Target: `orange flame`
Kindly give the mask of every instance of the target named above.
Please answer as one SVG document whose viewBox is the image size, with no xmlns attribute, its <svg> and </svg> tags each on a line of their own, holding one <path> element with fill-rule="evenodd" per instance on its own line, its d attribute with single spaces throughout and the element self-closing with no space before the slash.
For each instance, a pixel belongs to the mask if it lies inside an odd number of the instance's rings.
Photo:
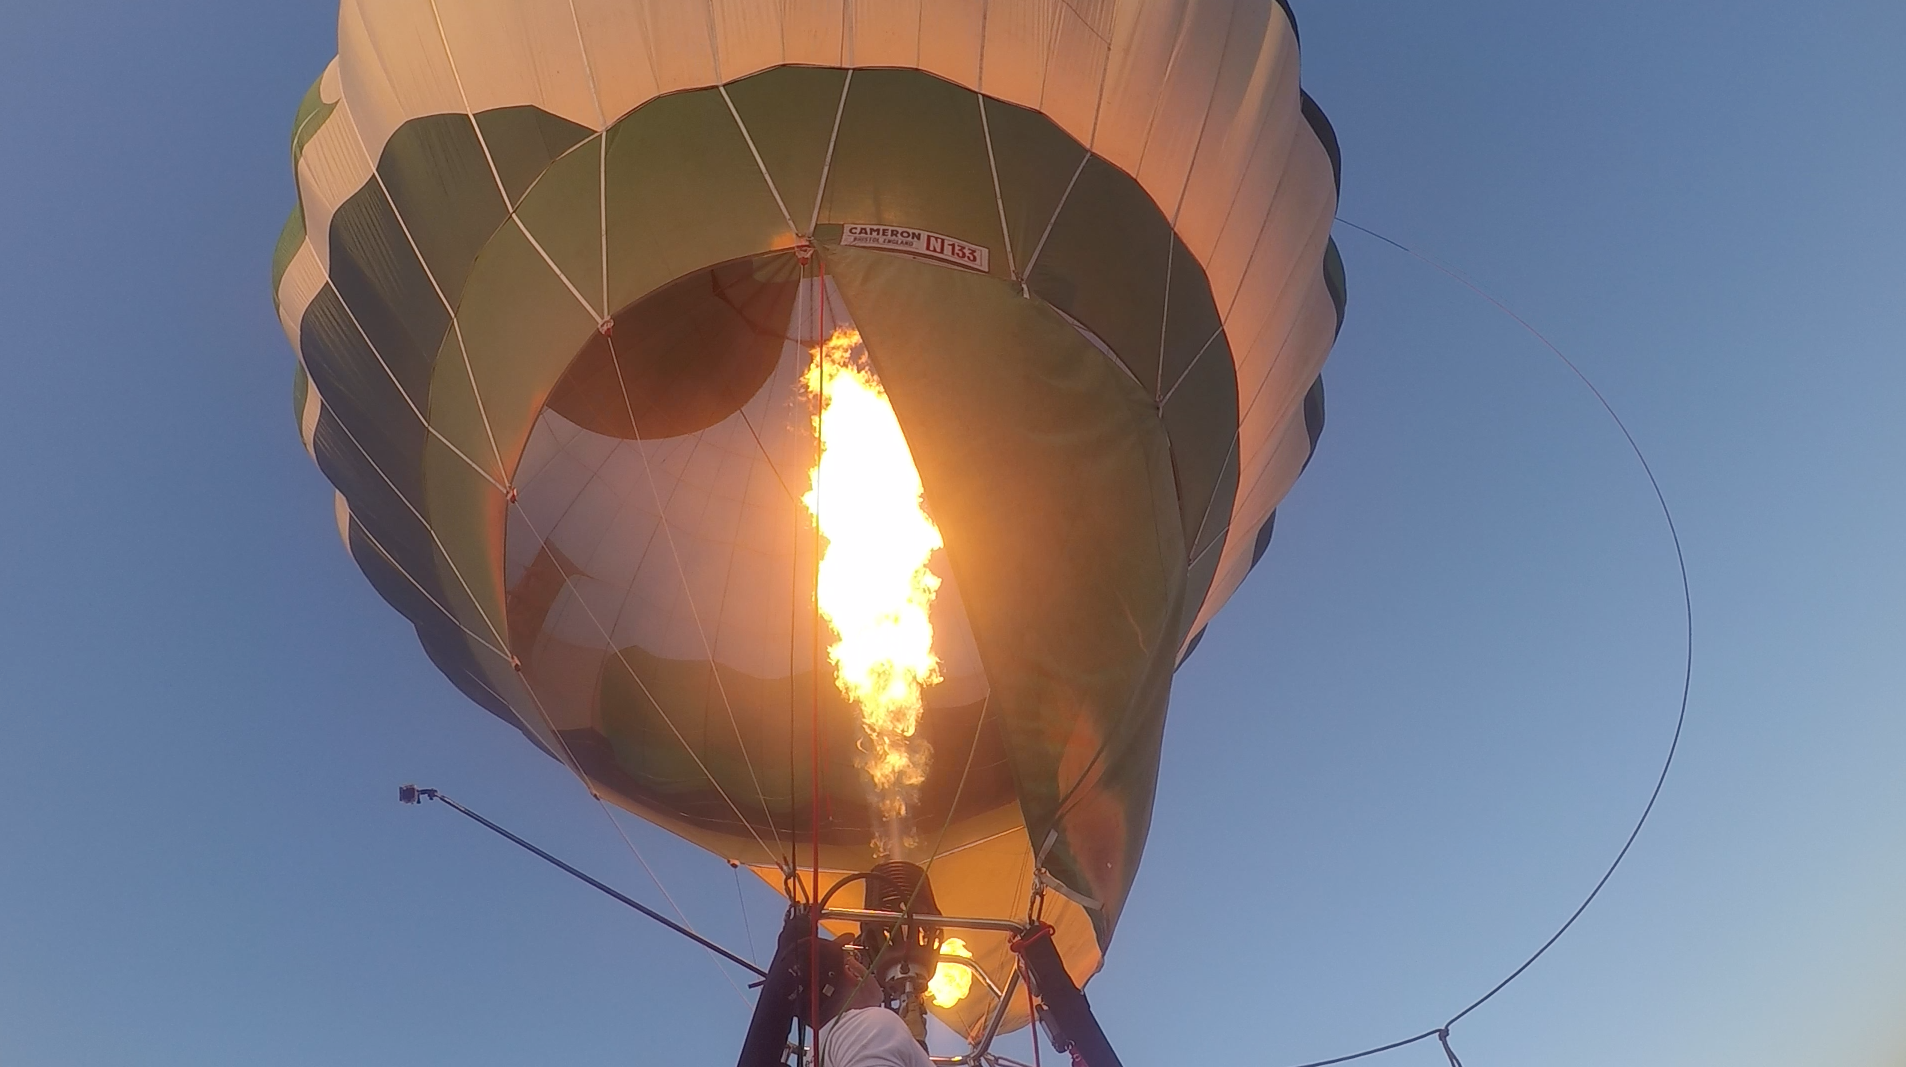
<svg viewBox="0 0 1906 1067">
<path fill-rule="evenodd" d="M 928 985 L 928 997 L 934 1005 L 943 1008 L 953 1007 L 966 997 L 970 990 L 973 979 L 973 972 L 966 966 L 944 962 L 936 964 L 935 972 Z M 939 950 L 942 955 L 971 959 L 973 955 L 960 937 L 949 937 L 942 942 Z"/>
<path fill-rule="evenodd" d="M 813 420 L 820 450 L 804 500 L 826 542 L 817 577 L 816 602 L 838 638 L 828 649 L 838 689 L 859 708 L 866 738 L 858 762 L 870 780 L 884 832 L 874 843 L 877 852 L 893 858 L 912 845 L 907 806 L 925 779 L 931 747 L 915 736 L 923 712 L 922 689 L 941 680 L 940 664 L 932 649 L 930 608 L 941 582 L 927 567 L 931 556 L 944 542 L 922 507 L 922 483 L 888 397 L 874 376 L 857 329 L 842 326 L 817 349 L 803 384 L 819 404 Z"/>
</svg>

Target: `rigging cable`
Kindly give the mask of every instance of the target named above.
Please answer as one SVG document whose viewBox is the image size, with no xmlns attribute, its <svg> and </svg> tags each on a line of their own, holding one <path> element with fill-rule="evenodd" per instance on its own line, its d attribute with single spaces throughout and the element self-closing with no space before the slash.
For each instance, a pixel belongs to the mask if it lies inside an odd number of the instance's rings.
<svg viewBox="0 0 1906 1067">
<path fill-rule="evenodd" d="M 815 254 L 814 288 L 816 299 L 816 332 L 812 366 L 813 392 L 814 465 L 810 492 L 814 517 L 814 592 L 812 625 L 810 631 L 810 699 L 811 705 L 810 766 L 811 881 L 809 899 L 813 904 L 810 917 L 808 975 L 809 1010 L 814 1033 L 811 1060 L 812 1067 L 823 1067 L 820 979 L 821 900 L 820 877 L 820 844 L 822 812 L 820 682 L 820 648 L 821 636 L 820 575 L 824 552 L 820 518 L 822 504 L 819 473 L 825 449 L 824 426 L 827 404 L 827 370 L 824 355 L 828 338 L 825 331 L 828 300 L 824 260 Z"/>
<path fill-rule="evenodd" d="M 1587 895 L 1555 932 L 1505 978 L 1445 1021 L 1442 1025 L 1407 1038 L 1346 1055 L 1301 1064 L 1296 1067 L 1328 1067 L 1366 1058 L 1436 1037 L 1452 1067 L 1463 1067 L 1449 1043 L 1450 1028 L 1493 998 L 1523 974 L 1569 930 L 1595 900 L 1627 856 L 1657 804 L 1673 764 L 1686 721 L 1693 669 L 1693 613 L 1688 570 L 1678 529 L 1664 493 L 1640 445 L 1602 391 L 1555 343 L 1511 308 L 1456 269 L 1424 253 L 1338 215 L 1335 221 L 1395 248 L 1457 282 L 1499 310 L 1544 346 L 1585 386 L 1622 435 L 1648 481 L 1670 537 L 1679 574 L 1684 623 L 1684 671 L 1678 709 L 1670 742 L 1648 799 L 1626 840 Z"/>
<path fill-rule="evenodd" d="M 739 873 L 739 862 L 731 859 L 729 863 L 734 879 L 738 903 L 751 958 L 756 955 L 756 948 L 746 901 Z"/>
</svg>

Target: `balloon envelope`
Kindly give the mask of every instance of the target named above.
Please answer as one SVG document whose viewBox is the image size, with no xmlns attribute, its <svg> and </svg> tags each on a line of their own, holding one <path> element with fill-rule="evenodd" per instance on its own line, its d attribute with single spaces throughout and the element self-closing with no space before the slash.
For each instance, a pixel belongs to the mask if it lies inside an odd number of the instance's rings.
<svg viewBox="0 0 1906 1067">
<path fill-rule="evenodd" d="M 1145 842 L 1172 673 L 1268 545 L 1274 509 L 1307 462 L 1323 423 L 1320 370 L 1343 317 L 1343 273 L 1329 236 L 1336 198 L 1336 139 L 1299 85 L 1296 27 L 1271 0 L 986 3 L 549 0 L 345 2 L 337 55 L 297 111 L 292 144 L 299 199 L 274 258 L 274 297 L 298 355 L 296 407 L 304 442 L 337 490 L 338 527 L 353 557 L 450 680 L 623 807 L 780 884 L 818 834 L 824 885 L 872 862 L 866 789 L 855 766 L 858 720 L 831 683 L 813 598 L 817 537 L 802 501 L 815 447 L 801 380 L 817 336 L 851 324 L 892 403 L 945 545 L 929 562 L 943 586 L 931 612 L 944 680 L 928 689 L 922 729 L 935 758 L 916 811 L 945 913 L 1024 917 L 1039 871 L 1061 950 L 1080 982 L 1099 969 Z M 941 1017 L 970 1033 L 992 1004 L 979 985 Z M 965 940 L 990 975 L 1008 971 L 1004 938 L 977 934 Z"/>
</svg>

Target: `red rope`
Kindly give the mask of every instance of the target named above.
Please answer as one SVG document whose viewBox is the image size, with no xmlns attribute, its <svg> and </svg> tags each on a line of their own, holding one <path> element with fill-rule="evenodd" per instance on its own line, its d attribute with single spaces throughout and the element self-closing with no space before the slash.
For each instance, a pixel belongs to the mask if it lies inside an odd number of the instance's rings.
<svg viewBox="0 0 1906 1067">
<path fill-rule="evenodd" d="M 819 645 L 821 620 L 818 599 L 819 569 L 822 550 L 818 511 L 821 502 L 816 489 L 814 613 L 811 641 L 811 877 L 810 900 L 812 916 L 810 936 L 810 1007 L 815 1029 L 814 1067 L 821 1067 L 819 962 L 820 912 L 820 870 L 819 841 L 821 830 L 821 729 L 819 703 L 820 652 Z M 822 447 L 820 421 L 824 416 L 824 378 L 825 312 L 826 300 L 824 266 L 817 258 L 815 271 L 816 337 L 814 353 L 817 388 L 814 392 L 815 470 L 819 466 Z"/>
</svg>

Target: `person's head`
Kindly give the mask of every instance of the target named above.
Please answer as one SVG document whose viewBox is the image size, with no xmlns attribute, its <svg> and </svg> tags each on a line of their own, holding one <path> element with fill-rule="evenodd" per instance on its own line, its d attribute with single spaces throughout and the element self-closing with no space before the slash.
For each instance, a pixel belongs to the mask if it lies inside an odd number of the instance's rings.
<svg viewBox="0 0 1906 1067">
<path fill-rule="evenodd" d="M 846 1010 L 880 1004 L 880 988 L 848 943 L 823 937 L 818 942 L 805 936 L 787 948 L 792 955 L 791 963 L 799 982 L 799 992 L 796 1007 L 797 1017 L 809 1026 L 813 1025 L 810 1017 L 813 1000 L 807 978 L 809 967 L 817 954 L 819 961 L 820 1016 L 823 1024 Z"/>
<path fill-rule="evenodd" d="M 808 970 L 817 958 L 820 962 L 820 990 L 821 1024 L 845 1011 L 859 985 L 874 985 L 872 980 L 862 981 L 865 969 L 844 944 L 829 937 L 802 937 L 787 948 L 800 989 L 795 1005 L 795 1016 L 811 1027 L 815 1021 L 809 1017 L 814 1007 L 814 994 L 808 982 Z"/>
<path fill-rule="evenodd" d="M 859 953 L 855 951 L 846 951 L 844 958 L 843 978 L 846 986 L 844 994 L 845 1000 L 840 1011 L 881 1005 L 883 995 L 878 980 L 861 960 Z"/>
</svg>

